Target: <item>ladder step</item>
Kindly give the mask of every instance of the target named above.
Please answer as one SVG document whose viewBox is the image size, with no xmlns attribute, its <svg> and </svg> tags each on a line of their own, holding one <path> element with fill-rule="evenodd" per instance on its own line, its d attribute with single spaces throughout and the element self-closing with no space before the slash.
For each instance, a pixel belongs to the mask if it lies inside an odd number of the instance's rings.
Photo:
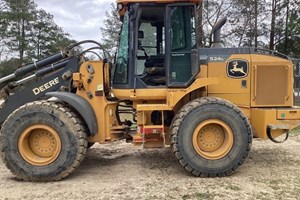
<svg viewBox="0 0 300 200">
<path fill-rule="evenodd" d="M 146 140 L 148 141 L 144 143 L 143 148 L 147 149 L 148 148 L 163 148 L 165 147 L 163 139 L 162 140 L 158 139 L 154 140 L 156 139 L 151 139 L 150 141 Z"/>
<path fill-rule="evenodd" d="M 147 134 L 159 134 L 163 133 L 164 129 L 164 126 L 160 125 L 153 125 L 149 126 L 143 126 L 140 131 L 141 131 L 141 133 L 146 135 Z"/>
<path fill-rule="evenodd" d="M 111 130 L 122 130 L 130 128 L 129 127 L 125 125 L 123 126 L 114 126 L 109 129 Z"/>
<path fill-rule="evenodd" d="M 168 110 L 170 109 L 168 105 L 166 104 L 141 104 L 137 105 L 137 110 L 140 111 L 145 111 L 160 110 Z"/>
<path fill-rule="evenodd" d="M 121 130 L 119 131 L 111 131 L 111 134 L 121 134 L 125 133 L 125 132 Z"/>
<path fill-rule="evenodd" d="M 134 138 L 133 141 L 135 143 L 143 143 L 144 140 L 144 144 L 145 143 L 150 142 L 162 142 L 165 140 L 162 138 L 144 138 L 143 140 L 142 136 L 141 138 Z"/>
</svg>

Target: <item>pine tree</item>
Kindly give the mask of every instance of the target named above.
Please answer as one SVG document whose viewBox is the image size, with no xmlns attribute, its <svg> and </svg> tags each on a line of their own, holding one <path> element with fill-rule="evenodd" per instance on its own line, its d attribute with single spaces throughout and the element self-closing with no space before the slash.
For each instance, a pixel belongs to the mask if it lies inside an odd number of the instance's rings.
<svg viewBox="0 0 300 200">
<path fill-rule="evenodd" d="M 21 66 L 25 63 L 32 62 L 37 59 L 40 59 L 47 56 L 47 55 L 57 53 L 63 48 L 76 41 L 70 39 L 70 35 L 66 33 L 58 26 L 54 22 L 52 15 L 43 10 L 38 10 L 36 5 L 33 0 L 0 0 L 0 67 L 0 74 L 5 75 L 16 67 Z M 2 55 L 5 53 L 6 57 Z M 8 69 L 7 66 L 11 66 Z"/>
<path fill-rule="evenodd" d="M 111 10 L 105 12 L 106 18 L 104 21 L 104 26 L 99 28 L 103 37 L 102 44 L 107 58 L 112 61 L 118 49 L 119 35 L 121 28 L 121 21 L 119 20 L 119 16 L 116 8 L 116 4 L 112 2 L 111 6 Z"/>
<path fill-rule="evenodd" d="M 70 39 L 70 35 L 64 32 L 60 27 L 56 25 L 53 19 L 53 16 L 42 9 L 38 10 L 36 5 L 33 0 L 0 0 L 0 24 L 1 22 L 0 31 L 0 60 L 1 58 L 1 52 L 5 51 L 9 51 L 8 58 L 17 57 L 20 62 L 19 64 L 32 61 L 32 59 L 40 59 L 46 55 L 55 53 L 59 51 L 64 47 L 75 41 Z"/>
<path fill-rule="evenodd" d="M 46 56 L 46 55 L 55 53 L 59 51 L 66 46 L 70 45 L 70 43 L 74 43 L 75 41 L 69 39 L 70 35 L 64 32 L 60 27 L 56 25 L 53 19 L 53 15 L 49 14 L 45 10 L 41 9 L 37 11 L 36 15 L 36 19 L 33 25 L 32 30 L 32 34 L 30 46 L 30 50 L 28 53 L 28 57 L 36 59 L 40 59 Z"/>
<path fill-rule="evenodd" d="M 7 7 L 2 0 L 0 0 L 0 61 L 2 57 L 2 54 L 7 50 L 5 46 L 5 42 L 6 36 L 5 36 L 8 24 L 8 23 L 5 16 L 5 12 L 7 9 Z"/>
<path fill-rule="evenodd" d="M 300 0 L 287 0 L 288 3 L 285 8 L 286 12 L 284 13 L 285 17 L 285 22 L 284 26 L 280 29 L 281 33 L 276 42 L 277 50 L 281 52 L 296 58 L 300 58 Z"/>
<path fill-rule="evenodd" d="M 24 61 L 25 52 L 29 49 L 30 37 L 33 24 L 35 19 L 36 7 L 35 3 L 31 0 L 4 0 L 4 4 L 5 3 L 9 9 L 3 13 L 7 16 L 8 24 L 6 32 L 7 41 L 4 43 L 12 50 L 18 52 L 18 55 L 21 65 Z"/>
</svg>

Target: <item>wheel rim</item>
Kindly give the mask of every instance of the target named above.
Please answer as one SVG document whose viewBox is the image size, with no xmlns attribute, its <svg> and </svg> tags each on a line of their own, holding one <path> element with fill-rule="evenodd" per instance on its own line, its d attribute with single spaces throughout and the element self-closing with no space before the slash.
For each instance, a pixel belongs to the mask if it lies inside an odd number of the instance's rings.
<svg viewBox="0 0 300 200">
<path fill-rule="evenodd" d="M 193 144 L 194 148 L 199 155 L 207 159 L 211 160 L 215 160 L 220 159 L 227 155 L 231 149 L 233 145 L 234 138 L 233 133 L 231 129 L 227 124 L 222 121 L 214 119 L 212 120 L 206 120 L 198 125 L 195 130 L 193 134 Z"/>
<path fill-rule="evenodd" d="M 61 141 L 58 133 L 52 128 L 46 125 L 33 125 L 24 130 L 21 134 L 18 141 L 18 148 L 20 153 L 24 160 L 33 165 L 38 166 L 43 166 L 48 165 L 55 161 L 59 155 L 61 150 Z"/>
</svg>

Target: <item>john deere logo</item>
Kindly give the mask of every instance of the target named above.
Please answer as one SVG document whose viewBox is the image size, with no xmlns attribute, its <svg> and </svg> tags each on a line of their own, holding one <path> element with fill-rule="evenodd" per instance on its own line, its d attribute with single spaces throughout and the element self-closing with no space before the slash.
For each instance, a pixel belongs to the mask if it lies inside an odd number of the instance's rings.
<svg viewBox="0 0 300 200">
<path fill-rule="evenodd" d="M 248 62 L 244 60 L 232 60 L 228 62 L 227 67 L 227 75 L 232 78 L 243 78 L 247 76 L 248 75 L 249 65 L 248 67 Z"/>
</svg>

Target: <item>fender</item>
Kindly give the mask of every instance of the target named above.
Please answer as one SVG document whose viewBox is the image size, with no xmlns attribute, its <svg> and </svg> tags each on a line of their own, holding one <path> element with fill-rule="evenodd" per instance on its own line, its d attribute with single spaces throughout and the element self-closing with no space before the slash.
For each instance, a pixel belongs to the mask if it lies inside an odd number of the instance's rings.
<svg viewBox="0 0 300 200">
<path fill-rule="evenodd" d="M 168 105 L 172 108 L 174 108 L 180 101 L 183 97 L 192 92 L 203 87 L 211 85 L 216 84 L 220 81 L 219 80 L 218 78 L 197 78 L 188 88 L 182 89 L 168 89 Z"/>
<path fill-rule="evenodd" d="M 46 93 L 46 96 L 58 98 L 60 100 L 66 103 L 79 113 L 86 123 L 88 127 L 89 131 L 89 136 L 95 136 L 98 131 L 98 126 L 95 113 L 92 107 L 86 99 L 73 93 L 65 92 L 48 92 L 50 93 Z"/>
</svg>

